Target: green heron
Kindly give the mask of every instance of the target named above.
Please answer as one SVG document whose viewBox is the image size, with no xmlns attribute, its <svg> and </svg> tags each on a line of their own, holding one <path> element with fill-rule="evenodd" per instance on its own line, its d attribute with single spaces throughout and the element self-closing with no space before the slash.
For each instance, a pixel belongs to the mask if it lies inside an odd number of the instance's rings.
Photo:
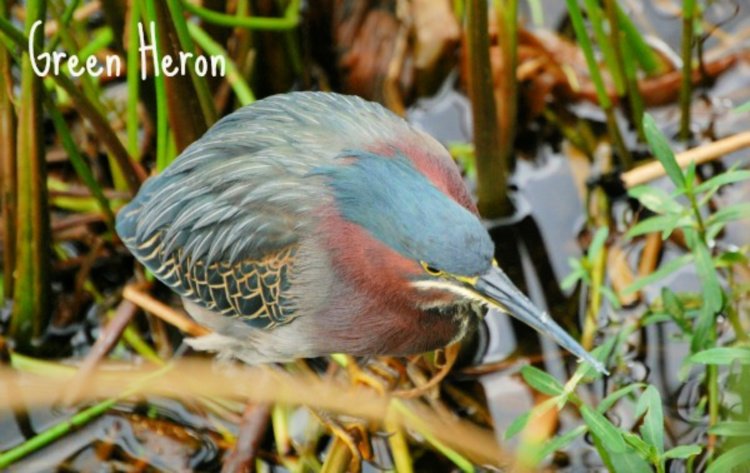
<svg viewBox="0 0 750 473">
<path fill-rule="evenodd" d="M 552 338 L 569 351 L 604 373 L 604 368 L 546 314 L 535 308 L 493 261 L 494 247 L 454 161 L 438 142 L 379 105 L 356 97 L 331 93 L 300 92 L 268 97 L 224 117 L 159 175 L 148 180 L 135 198 L 118 215 L 117 230 L 126 246 L 155 276 L 181 296 L 188 313 L 214 333 L 189 341 L 194 348 L 213 351 L 251 363 L 272 362 L 337 353 L 357 355 L 406 355 L 437 349 L 460 339 L 477 323 L 487 307 L 498 307 Z"/>
</svg>

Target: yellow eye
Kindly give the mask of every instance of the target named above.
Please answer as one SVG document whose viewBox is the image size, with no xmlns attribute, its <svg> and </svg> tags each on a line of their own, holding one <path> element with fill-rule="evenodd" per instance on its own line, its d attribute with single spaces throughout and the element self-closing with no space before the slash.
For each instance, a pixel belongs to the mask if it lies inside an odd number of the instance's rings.
<svg viewBox="0 0 750 473">
<path fill-rule="evenodd" d="M 444 272 L 436 268 L 431 266 L 425 262 L 421 262 L 421 264 L 424 270 L 429 274 L 436 277 L 441 276 L 445 273 Z"/>
</svg>

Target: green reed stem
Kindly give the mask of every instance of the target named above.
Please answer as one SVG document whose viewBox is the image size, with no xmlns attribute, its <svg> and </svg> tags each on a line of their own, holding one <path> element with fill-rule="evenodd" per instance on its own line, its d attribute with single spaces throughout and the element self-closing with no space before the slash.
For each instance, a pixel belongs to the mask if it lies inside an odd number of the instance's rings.
<svg viewBox="0 0 750 473">
<path fill-rule="evenodd" d="M 631 117 L 638 133 L 640 139 L 645 142 L 645 135 L 643 129 L 643 117 L 645 112 L 645 108 L 642 96 L 639 88 L 637 74 L 637 62 L 630 44 L 625 41 L 622 44 L 622 52 L 625 71 L 625 76 L 628 92 L 628 96 L 630 104 Z"/>
<path fill-rule="evenodd" d="M 696 4 L 696 0 L 683 0 L 683 6 L 682 11 L 683 19 L 682 23 L 683 29 L 681 43 L 681 55 L 683 64 L 682 71 L 682 76 L 679 99 L 681 112 L 680 129 L 679 135 L 681 140 L 685 141 L 689 139 L 691 135 L 690 127 L 691 121 L 690 113 L 692 93 L 692 49 L 693 41 Z"/>
<path fill-rule="evenodd" d="M 41 102 L 43 84 L 32 68 L 29 52 L 24 49 L 21 62 L 21 93 L 18 124 L 17 157 L 17 198 L 16 257 L 13 308 L 9 331 L 16 344 L 24 349 L 33 349 L 33 340 L 42 334 L 50 314 L 50 267 L 51 263 L 49 214 L 47 206 L 46 167 L 43 139 L 43 130 Z M 26 18 L 25 27 L 28 34 L 34 23 L 45 18 L 45 2 L 41 0 L 29 0 L 26 5 Z M 38 28 L 36 36 L 32 39 L 40 50 L 43 43 L 43 28 Z"/>
<path fill-rule="evenodd" d="M 165 79 L 163 75 L 153 76 L 156 101 L 156 168 L 159 172 L 168 166 L 171 161 L 168 153 L 169 139 L 168 119 L 169 121 Z M 138 0 L 141 2 L 140 11 L 147 24 L 151 22 L 157 23 L 155 8 L 153 2 L 146 0 Z M 150 37 L 150 28 L 145 32 L 150 38 L 150 42 L 156 48 L 157 54 L 161 55 L 161 47 L 156 38 Z"/>
<path fill-rule="evenodd" d="M 129 10 L 128 25 L 127 78 L 128 99 L 126 116 L 128 153 L 136 160 L 140 161 L 140 156 L 138 144 L 138 134 L 139 128 L 138 112 L 140 75 L 138 23 L 140 19 L 140 9 L 141 1 L 131 1 Z"/>
<path fill-rule="evenodd" d="M 291 0 L 286 9 L 283 17 L 278 18 L 268 17 L 239 17 L 218 12 L 201 7 L 194 4 L 187 0 L 179 0 L 186 11 L 198 16 L 207 22 L 227 27 L 237 27 L 255 30 L 284 31 L 293 29 L 297 27 L 300 20 L 299 16 L 300 0 Z"/>
<path fill-rule="evenodd" d="M 516 71 L 517 67 L 518 25 L 518 0 L 494 0 L 499 28 L 499 37 L 502 60 L 502 77 L 498 85 L 496 95 L 498 99 L 496 103 L 498 110 L 498 128 L 500 151 L 500 159 L 509 173 L 514 167 L 514 149 L 516 133 L 517 109 L 518 100 Z"/>
<path fill-rule="evenodd" d="M 13 275 L 15 265 L 16 203 L 16 119 L 13 101 L 13 80 L 11 72 L 12 60 L 10 52 L 4 45 L 0 45 L 0 202 L 3 227 L 5 236 L 3 240 L 3 280 L 2 285 L 3 293 L 0 303 L 6 298 L 11 299 L 13 295 L 14 280 Z M 8 13 L 5 1 L 0 0 L 0 17 L 6 17 Z"/>
<path fill-rule="evenodd" d="M 472 112 L 477 173 L 477 182 L 478 206 L 481 214 L 486 218 L 495 218 L 507 215 L 512 212 L 511 204 L 507 197 L 507 185 L 509 166 L 503 160 L 498 132 L 498 121 L 492 72 L 490 64 L 487 2 L 482 0 L 471 0 L 466 4 L 467 32 L 467 50 L 469 69 L 468 89 L 472 104 Z"/>
</svg>

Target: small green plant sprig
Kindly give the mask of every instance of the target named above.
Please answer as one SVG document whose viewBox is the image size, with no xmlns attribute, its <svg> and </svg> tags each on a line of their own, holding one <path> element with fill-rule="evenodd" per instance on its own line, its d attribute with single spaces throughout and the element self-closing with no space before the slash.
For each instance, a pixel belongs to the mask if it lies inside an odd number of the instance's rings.
<svg viewBox="0 0 750 473">
<path fill-rule="evenodd" d="M 675 189 L 671 194 L 655 187 L 642 186 L 631 189 L 629 193 L 654 214 L 633 226 L 628 233 L 630 237 L 659 232 L 664 240 L 677 229 L 683 232 L 689 252 L 662 265 L 657 271 L 636 281 L 625 292 L 633 292 L 657 282 L 686 265 L 692 263 L 701 282 L 701 293 L 688 302 L 689 296 L 676 294 L 668 288 L 662 288 L 660 316 L 671 319 L 690 340 L 692 356 L 685 360 L 685 369 L 697 364 L 706 365 L 704 382 L 706 387 L 708 406 L 709 435 L 744 440 L 709 463 L 708 472 L 732 471 L 734 467 L 750 462 L 750 455 L 743 446 L 750 437 L 750 425 L 746 422 L 749 412 L 742 412 L 741 417 L 746 421 L 720 421 L 718 366 L 738 365 L 743 367 L 738 379 L 748 380 L 750 373 L 744 366 L 750 364 L 750 350 L 745 346 L 748 340 L 733 304 L 735 298 L 743 296 L 731 286 L 731 272 L 724 277 L 730 284 L 721 285 L 720 274 L 735 264 L 748 264 L 748 248 L 721 248 L 716 239 L 728 223 L 750 217 L 750 203 L 744 202 L 728 205 L 713 213 L 704 212 L 706 205 L 723 186 L 750 179 L 750 171 L 734 167 L 701 183 L 696 180 L 696 168 L 693 162 L 685 171 L 680 168 L 666 139 L 658 129 L 653 118 L 648 115 L 643 119 L 646 138 L 655 156 L 662 164 Z M 737 347 L 717 346 L 717 316 L 725 312 L 734 329 Z M 709 462 L 714 453 L 709 450 Z M 650 317 L 651 322 L 660 317 Z"/>
<path fill-rule="evenodd" d="M 688 324 L 680 307 L 679 301 L 670 290 L 663 291 L 663 302 L 667 312 L 684 331 L 689 331 L 692 338 L 691 348 L 693 352 L 711 347 L 715 334 L 715 318 L 723 309 L 727 297 L 720 283 L 719 270 L 729 262 L 747 261 L 747 253 L 736 249 L 721 250 L 712 256 L 712 249 L 716 250 L 716 238 L 730 222 L 750 217 L 750 203 L 742 202 L 726 206 L 712 214 L 706 215 L 702 211 L 722 186 L 750 179 L 750 170 L 742 170 L 734 167 L 701 183 L 696 181 L 696 169 L 693 163 L 684 171 L 680 168 L 666 139 L 661 133 L 650 115 L 644 117 L 644 130 L 649 144 L 655 156 L 662 164 L 675 189 L 671 194 L 659 188 L 645 185 L 633 188 L 628 193 L 655 215 L 638 222 L 628 231 L 627 236 L 631 238 L 646 234 L 659 232 L 665 240 L 677 229 L 682 231 L 690 252 L 665 263 L 653 273 L 637 280 L 624 291 L 632 293 L 661 280 L 689 263 L 693 263 L 702 284 L 701 298 L 702 303 L 693 328 Z"/>
<path fill-rule="evenodd" d="M 731 317 L 732 289 L 720 285 L 720 272 L 734 264 L 747 264 L 747 249 L 719 249 L 716 239 L 728 223 L 750 216 L 750 204 L 742 203 L 727 206 L 712 214 L 703 211 L 722 186 L 750 179 L 750 171 L 733 168 L 702 183 L 697 182 L 695 165 L 690 165 L 684 171 L 680 168 L 668 143 L 651 116 L 645 115 L 644 132 L 654 155 L 662 164 L 676 189 L 670 194 L 656 187 L 643 186 L 632 189 L 629 194 L 655 214 L 633 226 L 627 234 L 630 238 L 659 231 L 665 239 L 678 229 L 684 233 L 689 253 L 663 264 L 657 271 L 634 282 L 625 292 L 632 293 L 659 281 L 687 264 L 693 263 L 702 284 L 701 295 L 677 294 L 668 288 L 662 289 L 661 307 L 650 309 L 639 323 L 625 327 L 592 352 L 600 360 L 619 352 L 626 337 L 645 323 L 672 320 L 691 341 L 692 356 L 685 361 L 687 365 L 707 365 L 705 378 L 711 435 L 744 440 L 750 439 L 750 423 L 733 420 L 720 422 L 717 366 L 734 364 L 750 368 L 750 348 L 742 344 L 748 338 L 742 334 L 739 346 L 725 347 L 717 346 L 716 316 L 724 311 Z M 635 383 L 616 389 L 593 407 L 585 403 L 575 392 L 581 381 L 594 381 L 599 376 L 583 364 L 565 385 L 547 373 L 530 366 L 522 368 L 521 374 L 527 385 L 551 397 L 518 418 L 506 430 L 506 439 L 517 435 L 532 418 L 550 409 L 561 409 L 567 405 L 579 410 L 584 424 L 559 435 L 544 444 L 521 443 L 519 457 L 524 466 L 535 467 L 555 451 L 565 448 L 588 431 L 605 466 L 613 472 L 648 471 L 665 472 L 668 459 L 684 459 L 690 472 L 697 455 L 703 452 L 704 446 L 692 444 L 666 448 L 663 405 L 660 393 L 654 385 Z M 616 297 L 603 281 L 593 277 L 594 264 L 606 250 L 607 228 L 599 228 L 585 256 L 570 261 L 572 272 L 561 284 L 568 288 L 579 282 L 598 291 L 616 307 Z M 750 461 L 750 453 L 738 442 L 712 461 L 708 468 L 708 472 L 730 471 L 733 467 Z M 620 401 L 629 398 L 635 405 L 635 414 L 640 420 L 637 431 L 631 431 L 610 421 L 606 413 Z M 709 461 L 712 453 L 709 445 Z"/>
<path fill-rule="evenodd" d="M 609 234 L 608 228 L 604 227 L 599 227 L 595 233 L 585 255 L 580 258 L 570 257 L 568 261 L 571 271 L 562 281 L 559 286 L 566 290 L 572 289 L 579 282 L 594 289 L 595 283 L 594 267 L 599 259 L 604 257 L 605 248 L 605 244 Z M 608 301 L 615 309 L 620 307 L 619 300 L 610 286 L 602 285 L 596 288 Z"/>
<path fill-rule="evenodd" d="M 519 450 L 519 458 L 524 467 L 533 468 L 553 452 L 564 448 L 586 433 L 590 433 L 596 448 L 605 466 L 612 472 L 655 471 L 664 473 L 668 459 L 689 459 L 701 453 L 702 449 L 699 445 L 682 445 L 666 450 L 665 444 L 664 420 L 661 396 L 655 387 L 641 383 L 631 383 L 614 391 L 601 400 L 596 407 L 589 406 L 574 391 L 583 380 L 592 381 L 602 376 L 585 364 L 581 364 L 568 382 L 564 385 L 548 373 L 531 366 L 522 367 L 521 374 L 526 383 L 534 389 L 551 397 L 516 419 L 506 430 L 505 437 L 511 438 L 521 431 L 532 418 L 554 408 L 560 410 L 566 405 L 571 405 L 579 411 L 584 423 L 545 443 L 536 445 L 522 444 Z M 605 414 L 623 398 L 637 396 L 636 415 L 643 419 L 638 434 L 628 431 L 609 420 Z M 603 361 L 627 339 L 632 330 L 622 330 L 618 335 L 609 338 L 591 353 L 598 359 Z"/>
</svg>

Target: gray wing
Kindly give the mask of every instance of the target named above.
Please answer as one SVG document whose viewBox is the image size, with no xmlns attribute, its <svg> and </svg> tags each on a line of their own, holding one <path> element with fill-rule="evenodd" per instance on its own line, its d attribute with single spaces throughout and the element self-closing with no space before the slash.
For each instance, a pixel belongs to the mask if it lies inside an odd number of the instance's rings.
<svg viewBox="0 0 750 473">
<path fill-rule="evenodd" d="M 205 162 L 193 168 L 181 166 L 149 180 L 136 198 L 119 213 L 117 223 L 117 231 L 128 248 L 154 275 L 182 296 L 214 312 L 241 318 L 250 325 L 265 328 L 287 322 L 292 313 L 284 295 L 289 285 L 289 274 L 293 265 L 306 207 L 294 178 L 264 164 L 241 159 L 237 149 L 224 146 L 213 151 L 236 157 L 214 162 Z M 222 169 L 224 163 L 234 163 L 233 172 L 227 175 Z"/>
</svg>

